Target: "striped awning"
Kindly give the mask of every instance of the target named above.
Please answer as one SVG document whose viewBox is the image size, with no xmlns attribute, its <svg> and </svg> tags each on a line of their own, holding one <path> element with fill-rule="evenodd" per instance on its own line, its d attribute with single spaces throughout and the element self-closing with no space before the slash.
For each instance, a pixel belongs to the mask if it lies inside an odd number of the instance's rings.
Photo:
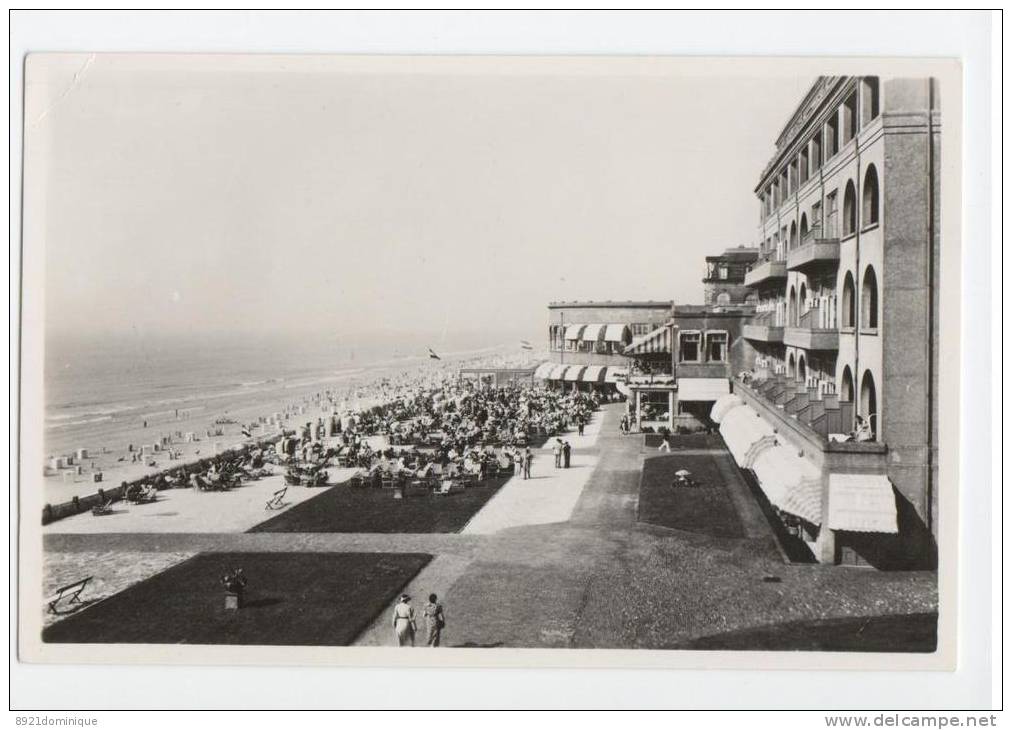
<svg viewBox="0 0 1012 730">
<path fill-rule="evenodd" d="M 633 340 L 625 349 L 625 354 L 630 355 L 634 355 L 654 353 L 671 353 L 670 333 L 670 329 L 666 324 L 652 331 Z"/>
<path fill-rule="evenodd" d="M 604 381 L 606 383 L 611 383 L 624 382 L 624 381 L 628 375 L 628 369 L 624 367 L 612 366 L 608 366 L 606 369 Z"/>
<path fill-rule="evenodd" d="M 576 382 L 580 380 L 580 377 L 586 366 L 578 365 L 569 365 L 566 369 L 562 378 L 564 381 L 571 382 Z"/>
<path fill-rule="evenodd" d="M 724 378 L 678 378 L 677 382 L 680 401 L 715 401 L 729 393 L 729 381 Z"/>
<path fill-rule="evenodd" d="M 733 408 L 743 404 L 743 402 L 740 397 L 732 393 L 727 393 L 716 400 L 710 412 L 710 419 L 719 424 L 726 413 Z"/>
<path fill-rule="evenodd" d="M 588 324 L 585 327 L 580 339 L 586 342 L 597 342 L 602 338 L 607 325 L 603 324 Z"/>
<path fill-rule="evenodd" d="M 548 379 L 552 370 L 556 366 L 550 362 L 546 362 L 541 364 L 535 369 L 534 378 L 539 379 Z"/>
<path fill-rule="evenodd" d="M 581 377 L 581 382 L 599 383 L 603 383 L 605 376 L 605 366 L 587 366 Z"/>
<path fill-rule="evenodd" d="M 761 440 L 774 435 L 772 427 L 751 408 L 745 404 L 730 409 L 722 418 L 719 429 L 722 436 L 737 464 L 746 469 L 746 457 L 751 447 Z"/>
<path fill-rule="evenodd" d="M 548 376 L 548 380 L 562 380 L 563 375 L 566 370 L 568 366 L 563 364 L 554 365 Z"/>
<path fill-rule="evenodd" d="M 631 340 L 631 332 L 628 325 L 620 324 L 608 324 L 605 330 L 604 339 L 607 342 L 612 342 L 624 344 Z"/>
<path fill-rule="evenodd" d="M 887 476 L 868 474 L 831 474 L 829 478 L 829 501 L 827 525 L 830 529 L 860 532 L 898 533 L 896 503 L 892 485 Z"/>
<path fill-rule="evenodd" d="M 822 522 L 821 499 L 821 474 L 820 469 L 793 449 L 783 444 L 777 443 L 762 450 L 755 458 L 751 466 L 761 489 L 771 503 L 783 511 L 799 516 L 818 526 Z"/>
<path fill-rule="evenodd" d="M 577 324 L 568 325 L 565 331 L 564 339 L 568 341 L 576 341 L 580 340 L 583 331 L 586 326 L 587 325 Z"/>
</svg>

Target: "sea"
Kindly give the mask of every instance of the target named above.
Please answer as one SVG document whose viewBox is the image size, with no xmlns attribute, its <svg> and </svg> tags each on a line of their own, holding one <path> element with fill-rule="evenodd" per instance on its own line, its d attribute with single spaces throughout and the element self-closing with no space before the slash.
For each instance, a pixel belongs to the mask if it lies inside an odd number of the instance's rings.
<svg viewBox="0 0 1012 730">
<path fill-rule="evenodd" d="M 299 336 L 177 335 L 54 336 L 47 339 L 45 358 L 45 430 L 49 434 L 91 423 L 96 425 L 126 416 L 155 418 L 178 411 L 205 408 L 216 399 L 289 389 L 300 389 L 337 383 L 373 372 L 411 372 L 432 363 L 427 349 L 431 346 L 446 363 L 517 349 L 485 333 L 469 333 L 450 337 L 409 335 L 358 337 Z"/>
</svg>

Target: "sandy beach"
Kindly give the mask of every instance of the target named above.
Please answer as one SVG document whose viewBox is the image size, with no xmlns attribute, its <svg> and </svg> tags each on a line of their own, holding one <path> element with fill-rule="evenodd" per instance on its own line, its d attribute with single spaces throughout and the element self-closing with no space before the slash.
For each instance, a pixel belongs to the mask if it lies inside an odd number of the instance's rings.
<svg viewBox="0 0 1012 730">
<path fill-rule="evenodd" d="M 204 458 L 217 452 L 251 440 L 242 433 L 244 428 L 280 413 L 283 428 L 294 429 L 337 412 L 364 409 L 394 399 L 399 395 L 455 375 L 460 366 L 492 365 L 510 361 L 510 356 L 492 353 L 418 362 L 411 365 L 377 365 L 299 382 L 260 383 L 256 388 L 186 402 L 178 408 L 155 404 L 101 420 L 47 428 L 45 436 L 47 458 L 74 455 L 78 449 L 87 449 L 87 457 L 69 468 L 56 470 L 40 465 L 34 487 L 31 475 L 26 480 L 26 488 L 43 488 L 46 503 L 57 504 L 95 493 L 98 488 L 112 486 Z M 170 439 L 169 447 L 179 458 L 169 458 L 169 452 L 161 449 L 133 462 L 133 456 L 143 445 L 161 444 L 164 437 Z M 252 433 L 253 439 L 279 433 L 276 424 L 264 424 Z M 185 434 L 192 432 L 198 440 L 185 442 Z M 101 482 L 94 481 L 95 473 L 101 473 Z"/>
</svg>

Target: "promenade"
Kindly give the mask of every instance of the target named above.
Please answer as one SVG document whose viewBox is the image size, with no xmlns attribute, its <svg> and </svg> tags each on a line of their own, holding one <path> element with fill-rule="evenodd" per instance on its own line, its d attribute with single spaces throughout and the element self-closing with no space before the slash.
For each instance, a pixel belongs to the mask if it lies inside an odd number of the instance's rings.
<svg viewBox="0 0 1012 730">
<path fill-rule="evenodd" d="M 97 534 L 70 520 L 51 524 L 44 537 L 48 587 L 76 578 L 84 563 L 97 574 L 95 600 L 143 579 L 186 558 L 204 552 L 241 553 L 425 553 L 434 558 L 403 588 L 420 608 L 429 593 L 437 593 L 448 614 L 443 647 L 680 648 L 711 637 L 802 622 L 855 619 L 868 623 L 886 614 L 894 618 L 929 616 L 938 605 L 933 573 L 889 573 L 786 563 L 758 505 L 722 445 L 673 451 L 669 456 L 644 448 L 642 436 L 623 436 L 617 428 L 623 405 L 606 405 L 589 424 L 584 436 L 566 436 L 574 448 L 571 469 L 554 469 L 550 442 L 536 452 L 532 480 L 512 477 L 458 534 L 366 534 L 246 532 L 253 508 L 236 511 L 249 516 L 215 532 L 209 523 L 190 530 L 144 530 L 135 517 L 130 530 Z M 719 476 L 736 529 L 731 538 L 708 528 L 704 514 L 699 523 L 682 530 L 641 521 L 640 482 L 644 459 L 684 459 Z M 380 611 L 354 642 L 359 645 L 391 645 L 390 605 Z M 774 641 L 788 641 L 774 631 Z"/>
</svg>

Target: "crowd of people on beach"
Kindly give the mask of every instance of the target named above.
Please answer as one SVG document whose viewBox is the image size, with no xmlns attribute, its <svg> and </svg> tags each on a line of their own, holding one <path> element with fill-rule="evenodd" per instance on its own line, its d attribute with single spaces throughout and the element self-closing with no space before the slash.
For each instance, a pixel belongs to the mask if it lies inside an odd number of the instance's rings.
<svg viewBox="0 0 1012 730">
<path fill-rule="evenodd" d="M 480 479 L 509 470 L 530 477 L 531 443 L 576 427 L 581 433 L 592 413 L 600 406 L 600 397 L 596 393 L 562 392 L 531 384 L 513 384 L 501 388 L 483 387 L 470 383 L 451 382 L 434 389 L 421 390 L 343 419 L 340 440 L 342 446 L 336 454 L 343 464 L 357 466 L 374 473 L 424 475 L 435 470 L 443 475 L 468 474 Z M 385 448 L 375 449 L 370 444 L 370 438 L 383 436 Z"/>
<path fill-rule="evenodd" d="M 333 435 L 323 440 L 310 422 L 300 430 L 284 429 L 273 440 L 257 442 L 122 485 L 123 497 L 133 501 L 150 501 L 159 490 L 190 487 L 200 491 L 224 491 L 272 473 L 272 465 L 287 467 L 286 483 L 320 487 L 327 482 L 325 467 L 333 465 L 358 469 L 354 478 L 366 486 L 382 486 L 387 479 L 402 484 L 409 480 L 424 480 L 436 485 L 446 480 L 468 479 L 478 483 L 492 477 L 516 474 L 530 479 L 533 459 L 532 447 L 551 437 L 557 437 L 553 445 L 556 468 L 569 466 L 571 445 L 558 436 L 575 427 L 580 434 L 601 401 L 598 393 L 564 392 L 529 383 L 515 383 L 498 389 L 447 377 L 440 383 L 401 389 L 390 401 L 364 409 L 331 414 Z"/>
</svg>

